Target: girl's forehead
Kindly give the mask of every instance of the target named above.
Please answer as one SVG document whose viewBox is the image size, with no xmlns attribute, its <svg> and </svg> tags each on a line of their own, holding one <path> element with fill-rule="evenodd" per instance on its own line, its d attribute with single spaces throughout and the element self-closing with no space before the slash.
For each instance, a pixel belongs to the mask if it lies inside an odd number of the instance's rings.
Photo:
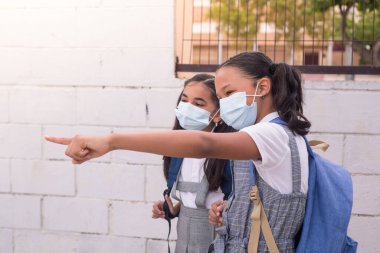
<svg viewBox="0 0 380 253">
<path fill-rule="evenodd" d="M 199 96 L 210 97 L 211 95 L 211 90 L 203 83 L 194 81 L 189 83 L 184 87 L 183 93 L 187 94 L 185 95 Z"/>
<path fill-rule="evenodd" d="M 224 86 L 235 83 L 241 80 L 242 79 L 246 79 L 246 78 L 242 71 L 235 67 L 231 67 L 227 66 L 228 67 L 223 67 L 216 71 L 215 80 L 216 89 L 223 89 Z"/>
<path fill-rule="evenodd" d="M 246 78 L 246 76 L 239 68 L 232 66 L 225 66 L 227 67 L 223 67 L 216 71 L 215 79 L 224 79 L 241 78 Z"/>
</svg>

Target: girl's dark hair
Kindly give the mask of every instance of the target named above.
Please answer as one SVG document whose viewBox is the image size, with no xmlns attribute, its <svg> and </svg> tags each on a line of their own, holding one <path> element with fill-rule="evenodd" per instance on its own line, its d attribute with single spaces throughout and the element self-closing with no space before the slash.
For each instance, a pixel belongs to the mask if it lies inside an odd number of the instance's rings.
<svg viewBox="0 0 380 253">
<path fill-rule="evenodd" d="M 281 63 L 277 64 L 273 63 L 271 59 L 264 54 L 259 52 L 245 52 L 237 55 L 224 62 L 218 69 L 229 66 L 230 67 L 235 67 L 245 74 L 248 79 L 256 80 L 267 76 L 272 81 L 271 94 L 273 98 L 274 106 L 282 119 L 288 123 L 288 127 L 293 131 L 302 136 L 306 135 L 309 131 L 311 124 L 307 118 L 303 114 L 303 110 L 302 106 L 303 102 L 301 79 L 301 75 L 299 71 L 285 63 Z"/>
<path fill-rule="evenodd" d="M 224 171 L 226 160 L 218 159 L 206 159 L 204 166 L 204 171 L 209 183 L 209 191 L 214 191 L 218 189 L 226 178 L 225 179 Z M 184 88 L 191 82 L 200 82 L 207 87 L 210 91 L 211 97 L 213 102 L 218 109 L 219 107 L 219 100 L 216 94 L 214 79 L 214 76 L 207 74 L 196 74 L 191 78 L 185 81 Z M 227 132 L 232 132 L 236 131 L 231 127 L 227 125 L 221 120 L 214 130 L 214 132 L 224 133 Z M 171 157 L 165 156 L 163 158 L 163 165 L 164 175 L 167 180 L 170 165 Z M 172 130 L 183 130 L 183 128 L 181 127 L 177 118 L 176 117 Z M 177 106 L 181 100 L 183 89 L 177 101 Z"/>
</svg>

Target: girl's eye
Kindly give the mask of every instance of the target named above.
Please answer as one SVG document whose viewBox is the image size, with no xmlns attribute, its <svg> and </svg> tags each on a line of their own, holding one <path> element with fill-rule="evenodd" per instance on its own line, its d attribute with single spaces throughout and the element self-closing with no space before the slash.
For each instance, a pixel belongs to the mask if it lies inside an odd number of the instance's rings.
<svg viewBox="0 0 380 253">
<path fill-rule="evenodd" d="M 188 101 L 185 99 L 181 99 L 181 102 L 187 103 Z"/>
<path fill-rule="evenodd" d="M 236 91 L 228 91 L 225 93 L 227 97 L 228 96 L 229 96 L 235 92 Z"/>
<path fill-rule="evenodd" d="M 203 107 L 205 105 L 200 103 L 195 103 L 195 105 L 199 107 Z"/>
</svg>

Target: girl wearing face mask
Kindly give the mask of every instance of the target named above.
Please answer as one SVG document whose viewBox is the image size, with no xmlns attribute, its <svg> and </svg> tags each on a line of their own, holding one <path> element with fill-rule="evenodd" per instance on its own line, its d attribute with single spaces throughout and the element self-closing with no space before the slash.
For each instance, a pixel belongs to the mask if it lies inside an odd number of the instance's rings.
<svg viewBox="0 0 380 253">
<path fill-rule="evenodd" d="M 229 161 L 218 159 L 179 158 L 164 156 L 164 174 L 167 181 L 167 190 L 164 191 L 165 201 L 158 201 L 153 205 L 152 218 L 163 218 L 168 220 L 170 227 L 170 219 L 178 216 L 177 229 L 177 240 L 175 252 L 207 252 L 209 246 L 214 238 L 214 226 L 210 225 L 208 219 L 209 210 L 212 203 L 218 200 L 226 199 L 231 191 L 232 181 L 229 165 Z M 213 75 L 205 74 L 197 74 L 185 82 L 184 88 L 178 100 L 175 111 L 176 117 L 173 130 L 197 130 L 209 132 L 231 132 L 235 130 L 227 125 L 220 119 L 219 112 L 219 101 L 216 95 Z M 170 195 L 179 202 L 174 207 L 169 196 Z"/>
<path fill-rule="evenodd" d="M 140 133 L 114 134 L 103 136 L 77 136 L 70 138 L 45 137 L 48 141 L 68 145 L 67 153 L 75 164 L 79 164 L 113 150 L 122 149 L 154 153 L 174 157 L 212 158 L 253 161 L 256 171 L 257 182 L 268 219 L 273 233 L 274 239 L 280 252 L 295 252 L 295 237 L 303 222 L 306 199 L 308 176 L 308 155 L 305 142 L 302 137 L 308 133 L 311 124 L 303 114 L 303 98 L 300 73 L 285 63 L 274 64 L 270 58 L 258 51 L 238 54 L 228 60 L 217 69 L 215 78 L 217 95 L 220 99 L 220 113 L 223 121 L 240 131 L 233 133 L 214 133 L 203 131 L 171 131 Z M 225 231 L 224 245 L 216 252 L 247 252 L 248 242 L 245 234 L 250 228 L 249 214 L 252 209 L 246 202 L 249 197 L 247 196 L 235 205 L 225 208 L 234 210 L 235 217 L 248 218 L 243 225 L 234 226 L 234 220 L 222 219 L 230 225 Z M 240 190 L 249 192 L 250 173 L 246 162 L 234 161 L 234 191 Z M 214 205 L 210 213 L 210 222 L 217 224 L 222 223 L 218 215 L 226 205 Z M 268 252 L 265 242 L 260 235 L 258 252 Z M 287 123 L 286 128 L 273 122 L 280 119 Z"/>
</svg>

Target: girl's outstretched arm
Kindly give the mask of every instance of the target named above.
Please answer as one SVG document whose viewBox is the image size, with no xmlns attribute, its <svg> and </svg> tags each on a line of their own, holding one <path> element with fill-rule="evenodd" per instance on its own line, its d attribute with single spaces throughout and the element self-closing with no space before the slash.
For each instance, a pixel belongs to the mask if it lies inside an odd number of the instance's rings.
<svg viewBox="0 0 380 253">
<path fill-rule="evenodd" d="M 114 133 L 109 135 L 99 136 L 82 136 L 78 135 L 70 138 L 45 137 L 46 140 L 59 144 L 67 145 L 66 154 L 73 159 L 73 163 L 78 164 L 103 155 L 110 151 L 121 149 L 151 153 L 173 157 L 213 158 L 240 160 L 258 159 L 260 155 L 256 145 L 246 132 L 227 133 L 213 133 L 197 131 L 180 130 L 182 131 L 165 131 L 134 133 Z"/>
</svg>

